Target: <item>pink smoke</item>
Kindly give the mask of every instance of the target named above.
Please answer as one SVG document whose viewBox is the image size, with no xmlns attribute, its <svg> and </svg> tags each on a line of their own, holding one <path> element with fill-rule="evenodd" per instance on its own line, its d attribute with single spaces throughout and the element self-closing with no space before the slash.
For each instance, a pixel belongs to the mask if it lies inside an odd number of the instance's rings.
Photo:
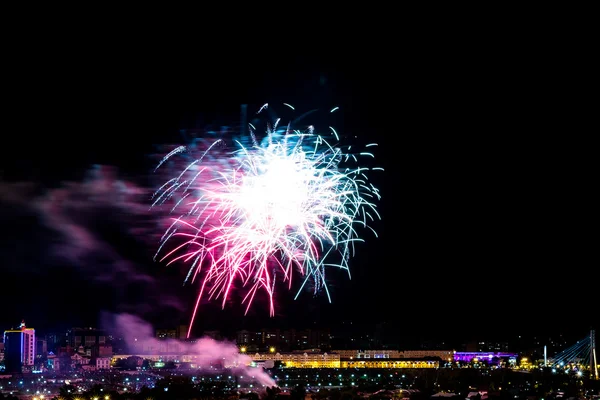
<svg viewBox="0 0 600 400">
<path fill-rule="evenodd" d="M 184 342 L 173 339 L 158 339 L 154 337 L 152 326 L 138 317 L 130 314 L 120 314 L 113 317 L 109 329 L 114 331 L 125 340 L 132 355 L 156 354 L 167 349 L 169 353 L 176 353 L 182 355 L 194 356 L 193 363 L 204 369 L 216 365 L 222 365 L 226 368 L 232 369 L 235 373 L 240 375 L 245 382 L 258 384 L 264 387 L 272 387 L 277 385 L 274 379 L 261 368 L 250 366 L 252 359 L 247 355 L 239 353 L 239 349 L 233 342 L 219 341 L 207 337 L 199 339 L 194 342 Z"/>
<path fill-rule="evenodd" d="M 110 209 L 112 216 L 116 219 L 128 220 L 132 217 L 146 217 L 150 214 L 146 205 L 146 199 L 149 195 L 149 191 L 130 182 L 119 179 L 115 168 L 108 166 L 96 166 L 88 172 L 88 178 L 79 182 L 64 182 L 60 187 L 47 191 L 45 195 L 35 200 L 36 207 L 40 211 L 45 223 L 50 227 L 60 232 L 66 239 L 63 246 L 57 247 L 56 251 L 75 262 L 81 263 L 81 258 L 92 252 L 98 251 L 103 253 L 112 252 L 111 245 L 98 238 L 91 228 L 93 225 L 94 213 L 103 209 Z M 138 234 L 139 227 L 131 224 L 128 228 L 131 234 Z"/>
<path fill-rule="evenodd" d="M 0 181 L 0 206 L 7 223 L 2 228 L 7 231 L 18 230 L 28 239 L 20 241 L 27 244 L 30 253 L 39 254 L 43 262 L 37 263 L 26 262 L 16 258 L 9 260 L 14 269 L 33 268 L 29 265 L 60 266 L 70 266 L 84 274 L 90 280 L 107 286 L 121 298 L 126 298 L 127 291 L 130 286 L 142 287 L 145 295 L 135 301 L 119 303 L 119 310 L 140 312 L 152 314 L 160 309 L 184 312 L 185 308 L 177 293 L 167 291 L 165 283 L 155 276 L 154 272 L 165 267 L 151 262 L 160 237 L 156 212 L 150 210 L 149 201 L 153 190 L 120 177 L 116 167 L 96 165 L 87 172 L 85 179 L 73 182 L 65 181 L 54 187 L 46 187 L 30 182 L 9 183 Z M 37 217 L 36 224 L 23 224 L 15 217 L 19 212 Z M 127 253 L 128 246 L 123 244 L 121 237 L 131 238 L 130 243 L 139 246 L 139 250 Z M 110 225 L 110 235 L 102 231 L 101 224 Z M 114 237 L 115 231 L 119 231 L 120 237 Z M 10 264 L 0 259 L 0 264 Z M 149 250 L 144 253 L 145 246 Z"/>
</svg>

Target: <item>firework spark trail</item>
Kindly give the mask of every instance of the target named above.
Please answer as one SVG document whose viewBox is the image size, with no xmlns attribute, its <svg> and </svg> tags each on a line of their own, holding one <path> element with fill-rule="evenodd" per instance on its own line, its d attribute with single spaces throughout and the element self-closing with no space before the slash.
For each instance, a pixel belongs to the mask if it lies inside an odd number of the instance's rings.
<svg viewBox="0 0 600 400">
<path fill-rule="evenodd" d="M 324 136 L 316 135 L 312 125 L 304 132 L 291 129 L 289 124 L 285 130 L 277 131 L 279 119 L 267 131 L 266 141 L 260 145 L 251 129 L 251 146 L 245 147 L 238 141 L 239 149 L 229 153 L 214 150 L 216 141 L 196 159 L 185 166 L 177 176 L 168 180 L 154 195 L 153 208 L 173 199 L 171 211 L 179 213 L 162 237 L 157 255 L 167 242 L 178 240 L 173 248 L 161 257 L 170 264 L 180 260 L 192 264 L 185 280 L 201 278 L 201 287 L 191 319 L 190 331 L 201 299 L 206 294 L 209 299 L 221 298 L 223 308 L 237 281 L 247 290 L 243 302 L 247 313 L 259 289 L 268 294 L 270 315 L 274 315 L 274 295 L 277 278 L 291 289 L 294 275 L 298 273 L 303 278 L 296 297 L 309 281 L 313 282 L 315 291 L 324 289 L 329 297 L 325 277 L 325 267 L 337 267 L 349 271 L 348 262 L 354 251 L 354 243 L 361 240 L 355 227 L 360 226 L 371 229 L 369 223 L 380 218 L 375 202 L 379 199 L 379 192 L 368 180 L 366 167 L 341 167 L 347 161 L 358 161 L 357 155 L 329 143 Z M 160 161 L 159 167 L 172 157 L 188 150 L 180 145 Z M 338 263 L 325 262 L 332 253 L 338 253 Z M 372 153 L 359 151 L 358 157 L 374 157 Z M 329 127 L 336 141 L 340 138 L 334 128 Z M 268 107 L 266 103 L 257 113 Z"/>
</svg>

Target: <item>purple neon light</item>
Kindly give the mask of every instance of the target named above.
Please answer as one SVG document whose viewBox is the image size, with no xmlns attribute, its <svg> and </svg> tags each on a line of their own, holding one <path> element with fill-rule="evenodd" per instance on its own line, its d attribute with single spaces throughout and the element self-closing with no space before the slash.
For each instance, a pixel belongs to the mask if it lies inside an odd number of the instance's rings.
<svg viewBox="0 0 600 400">
<path fill-rule="evenodd" d="M 498 359 L 509 358 L 516 358 L 518 355 L 514 353 L 498 352 L 455 352 L 454 357 L 454 361 L 470 362 L 476 358 L 483 361 L 484 360 L 491 361 L 496 358 Z"/>
</svg>

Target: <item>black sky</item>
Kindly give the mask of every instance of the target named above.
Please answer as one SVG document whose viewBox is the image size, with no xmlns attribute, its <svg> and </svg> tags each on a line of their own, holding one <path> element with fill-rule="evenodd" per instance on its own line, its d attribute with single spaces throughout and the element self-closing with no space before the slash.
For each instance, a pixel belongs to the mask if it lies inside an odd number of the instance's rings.
<svg viewBox="0 0 600 400">
<path fill-rule="evenodd" d="M 447 337 L 487 335 L 500 331 L 513 334 L 571 332 L 577 337 L 599 323 L 591 305 L 597 286 L 589 274 L 598 267 L 592 248 L 590 206 L 595 182 L 571 133 L 582 128 L 581 110 L 567 94 L 564 84 L 533 64 L 486 55 L 408 57 L 404 60 L 350 54 L 326 59 L 315 57 L 309 62 L 293 59 L 247 67 L 227 58 L 180 69 L 176 60 L 155 65 L 139 60 L 72 62 L 73 58 L 59 58 L 50 66 L 30 66 L 5 78 L 3 140 L 0 170 L 7 181 L 35 182 L 44 187 L 58 187 L 66 180 L 81 181 L 93 164 L 113 165 L 122 178 L 134 181 L 154 167 L 148 157 L 155 144 L 180 141 L 179 129 L 225 124 L 238 118 L 240 104 L 249 104 L 249 112 L 263 104 L 289 103 L 302 110 L 340 107 L 335 126 L 344 133 L 380 143 L 376 160 L 387 170 L 378 183 L 384 197 L 381 207 L 383 221 L 376 226 L 381 238 L 368 237 L 351 264 L 353 279 L 338 276 L 332 283 L 333 303 L 307 295 L 295 302 L 284 299 L 275 319 L 266 318 L 266 309 L 253 310 L 246 318 L 234 305 L 223 311 L 216 305 L 206 305 L 198 323 L 200 330 L 272 324 L 329 325 L 350 319 L 367 328 L 380 321 L 392 321 L 418 336 Z M 119 250 L 119 256 L 144 266 L 144 273 L 160 281 L 162 290 L 181 300 L 184 309 L 178 314 L 163 310 L 155 288 L 139 282 L 125 288 L 87 278 L 82 266 L 47 264 L 45 240 L 52 236 L 33 212 L 13 204 L 0 211 L 3 226 L 1 242 L 2 261 L 0 329 L 24 319 L 44 328 L 76 324 L 96 324 L 100 311 L 131 311 L 121 303 L 139 304 L 147 299 L 153 311 L 143 311 L 155 324 L 187 321 L 194 293 L 192 288 L 182 288 L 179 274 L 147 261 L 155 250 L 130 242 L 120 220 L 111 224 L 110 209 L 85 216 L 87 222 Z"/>
</svg>

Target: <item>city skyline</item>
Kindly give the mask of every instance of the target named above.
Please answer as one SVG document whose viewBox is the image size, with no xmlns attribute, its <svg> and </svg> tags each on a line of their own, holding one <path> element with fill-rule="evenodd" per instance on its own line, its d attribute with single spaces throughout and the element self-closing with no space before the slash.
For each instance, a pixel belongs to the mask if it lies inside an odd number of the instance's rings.
<svg viewBox="0 0 600 400">
<path fill-rule="evenodd" d="M 46 353 L 91 351 L 94 355 L 125 354 L 150 351 L 157 346 L 164 349 L 159 352 L 179 352 L 199 341 L 207 339 L 223 343 L 233 343 L 238 346 L 240 352 L 286 352 L 304 350 L 343 353 L 350 351 L 383 352 L 396 351 L 428 351 L 481 352 L 546 353 L 550 356 L 589 351 L 590 338 L 595 336 L 594 329 L 579 337 L 570 332 L 551 336 L 539 335 L 489 336 L 465 337 L 460 340 L 446 340 L 433 337 L 422 337 L 416 340 L 385 324 L 378 324 L 373 331 L 359 331 L 350 326 L 333 328 L 311 326 L 302 328 L 280 328 L 242 329 L 231 333 L 218 330 L 203 330 L 196 336 L 187 338 L 187 325 L 165 328 L 157 328 L 133 315 L 116 315 L 112 323 L 103 328 L 87 327 L 74 327 L 43 332 L 23 321 L 16 327 L 4 330 L 4 351 L 9 344 L 8 339 L 12 335 L 17 339 L 11 339 L 9 343 L 17 342 L 22 344 L 20 334 L 32 335 L 29 350 L 17 344 L 21 350 L 24 364 L 31 363 L 37 348 Z"/>
<path fill-rule="evenodd" d="M 198 286 L 181 286 L 184 269 L 152 261 L 156 245 L 131 234 L 131 230 L 149 231 L 149 222 L 141 215 L 116 215 L 109 205 L 86 202 L 87 191 L 74 193 L 72 227 L 94 238 L 97 249 L 77 247 L 77 257 L 66 260 L 58 255 L 74 245 L 52 219 L 52 206 L 75 190 L 83 190 L 91 175 L 128 182 L 137 187 L 147 187 L 157 145 L 182 141 L 180 130 L 236 125 L 241 103 L 255 108 L 267 102 L 274 106 L 287 102 L 301 110 L 341 108 L 336 117 L 341 133 L 380 143 L 375 161 L 387 170 L 378 184 L 382 192 L 381 221 L 376 227 L 380 238 L 366 235 L 350 263 L 352 279 L 332 271 L 332 304 L 324 296 L 305 293 L 295 302 L 291 293 L 277 292 L 280 303 L 276 316 L 271 319 L 261 303 L 246 316 L 234 300 L 223 311 L 218 303 L 203 304 L 198 330 L 223 326 L 231 331 L 246 326 L 300 324 L 338 324 L 352 319 L 368 325 L 387 320 L 409 326 L 414 336 L 462 337 L 479 330 L 483 335 L 499 331 L 509 334 L 528 333 L 584 332 L 598 325 L 598 316 L 593 317 L 594 288 L 582 289 L 582 279 L 571 265 L 587 265 L 590 240 L 579 227 L 588 199 L 579 179 L 561 171 L 538 145 L 539 135 L 550 129 L 562 129 L 561 120 L 552 127 L 548 122 L 533 129 L 545 104 L 540 100 L 527 115 L 505 104 L 526 104 L 499 82 L 488 83 L 488 90 L 481 92 L 474 77 L 461 85 L 444 83 L 429 76 L 423 87 L 410 81 L 404 92 L 395 92 L 397 76 L 368 69 L 364 71 L 339 63 L 297 71 L 271 71 L 231 76 L 222 73 L 196 77 L 173 85 L 163 81 L 150 86 L 141 81 L 130 87 L 117 78 L 106 86 L 86 80 L 83 86 L 66 76 L 60 89 L 68 94 L 59 100 L 52 97 L 60 87 L 47 82 L 30 83 L 41 94 L 14 105 L 15 111 L 4 127 L 12 132 L 6 143 L 11 152 L 1 159 L 2 191 L 0 217 L 3 226 L 0 256 L 2 277 L 0 326 L 8 327 L 24 319 L 42 327 L 58 324 L 99 326 L 103 312 L 136 313 L 154 323 L 184 324 L 189 318 Z M 110 105 L 99 101 L 100 95 L 111 97 Z M 387 83 L 389 94 L 380 95 Z M 17 297 L 11 288 L 22 288 Z"/>
</svg>

